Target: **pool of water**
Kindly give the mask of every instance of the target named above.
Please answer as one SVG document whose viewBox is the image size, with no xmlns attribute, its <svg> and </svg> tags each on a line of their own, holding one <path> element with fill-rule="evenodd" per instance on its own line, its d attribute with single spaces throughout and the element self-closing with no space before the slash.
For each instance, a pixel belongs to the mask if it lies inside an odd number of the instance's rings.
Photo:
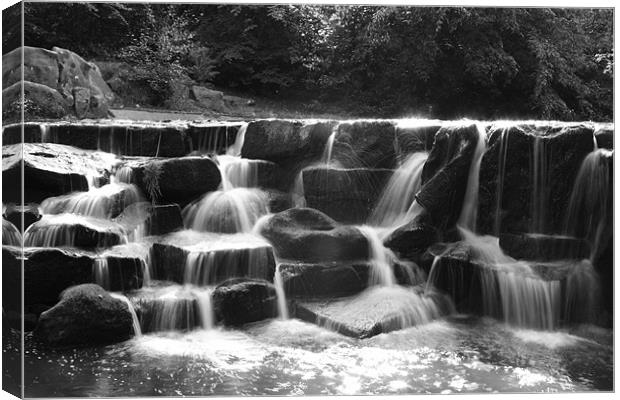
<svg viewBox="0 0 620 400">
<path fill-rule="evenodd" d="M 118 344 L 93 348 L 54 350 L 39 348 L 30 338 L 26 337 L 25 370 L 25 393 L 27 397 L 86 396 L 277 395 L 376 394 L 485 392 L 556 392 L 601 390 L 613 390 L 613 331 L 583 325 L 569 331 L 543 332 L 512 328 L 491 319 L 462 316 L 454 316 L 427 324 L 362 340 L 353 339 L 297 320 L 271 320 L 245 326 L 241 329 L 222 329 L 149 334 Z"/>
</svg>

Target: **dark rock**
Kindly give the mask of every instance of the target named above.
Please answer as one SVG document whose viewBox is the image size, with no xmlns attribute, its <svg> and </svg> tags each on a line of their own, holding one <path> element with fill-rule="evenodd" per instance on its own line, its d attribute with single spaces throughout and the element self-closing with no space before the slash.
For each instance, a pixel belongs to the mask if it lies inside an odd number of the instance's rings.
<svg viewBox="0 0 620 400">
<path fill-rule="evenodd" d="M 133 169 L 133 174 L 136 184 L 148 198 L 159 204 L 176 203 L 183 206 L 195 199 L 208 192 L 217 190 L 221 182 L 221 175 L 217 166 L 210 158 L 202 157 L 182 157 L 180 158 L 164 159 L 141 161 L 126 165 Z"/>
<path fill-rule="evenodd" d="M 115 343 L 129 339 L 134 333 L 131 313 L 127 304 L 121 300 L 113 297 L 99 286 L 91 284 L 84 284 L 67 289 L 61 296 L 59 303 L 49 310 L 41 314 L 33 336 L 51 346 L 93 345 Z"/>
<path fill-rule="evenodd" d="M 23 206 L 15 204 L 8 204 L 5 206 L 4 215 L 6 219 L 12 223 L 17 227 L 19 231 L 24 231 L 31 225 L 41 219 L 41 215 L 39 212 L 38 205 L 31 203 Z M 23 229 L 22 226 L 22 217 L 23 219 Z"/>
<path fill-rule="evenodd" d="M 275 317 L 277 316 L 277 298 L 275 289 L 273 285 L 266 281 L 241 279 L 231 279 L 217 286 L 213 293 L 213 303 L 217 320 L 221 321 L 226 325 L 241 325 L 247 323 Z"/>
<path fill-rule="evenodd" d="M 493 233 L 496 237 L 502 232 L 531 232 L 553 234 L 563 232 L 564 221 L 575 179 L 583 160 L 594 148 L 593 130 L 590 126 L 566 123 L 553 126 L 539 125 L 520 125 L 492 128 L 489 136 L 488 149 L 481 161 L 478 215 L 478 231 L 482 233 Z M 533 163 L 534 146 L 538 139 L 542 155 L 546 161 L 547 173 L 544 180 L 544 195 L 540 212 L 544 218 L 540 221 L 535 221 L 532 200 L 534 192 Z M 505 160 L 502 189 L 498 192 L 498 187 L 502 182 L 498 173 L 502 138 L 504 138 Z M 497 199 L 500 192 L 501 198 Z"/>
<path fill-rule="evenodd" d="M 32 144 L 26 143 L 22 145 L 15 145 L 3 146 L 3 203 L 22 203 L 20 190 L 22 179 L 22 166 L 23 164 L 24 194 L 23 202 L 28 203 L 39 203 L 49 197 L 62 195 L 75 191 L 87 191 L 89 187 L 87 177 L 91 177 L 102 182 L 107 179 L 109 166 L 107 160 L 101 154 L 77 149 L 69 146 L 45 143 L 46 144 Z"/>
<path fill-rule="evenodd" d="M 13 248 L 3 245 L 3 286 L 7 300 L 16 299 L 21 302 L 19 295 L 22 270 L 21 262 L 24 258 L 23 274 L 24 278 L 24 303 L 26 307 L 37 305 L 51 306 L 56 303 L 61 292 L 67 288 L 74 285 L 94 282 L 94 276 L 93 267 L 96 259 L 101 256 L 88 252 L 68 249 L 48 248 L 25 248 L 22 256 L 21 248 Z M 110 290 L 115 291 L 124 291 L 138 288 L 142 285 L 143 273 L 143 267 L 140 259 L 133 256 L 109 254 L 105 256 L 108 265 Z M 3 307 L 15 310 L 19 303 L 7 303 Z"/>
<path fill-rule="evenodd" d="M 453 126 L 442 127 L 435 136 L 433 147 L 425 164 L 422 175 L 422 187 L 416 196 L 416 201 L 425 209 L 429 216 L 429 222 L 441 231 L 452 228 L 459 218 L 468 182 L 470 168 L 479 138 L 478 127 L 474 124 L 469 125 Z"/>
<path fill-rule="evenodd" d="M 325 262 L 351 260 L 363 260 L 368 258 L 368 241 L 360 231 L 354 227 L 341 225 L 319 211 L 308 208 L 294 208 L 276 214 L 263 225 L 260 233 L 271 242 L 279 258 L 307 262 Z"/>
<path fill-rule="evenodd" d="M 7 220 L 3 218 L 2 221 L 2 245 L 15 246 L 22 246 L 22 236 L 21 232 L 14 224 Z"/>
<path fill-rule="evenodd" d="M 25 102 L 23 107 L 24 115 L 24 119 L 38 119 L 42 118 L 57 119 L 64 117 L 70 113 L 70 106 L 60 93 L 54 89 L 44 85 L 27 81 L 23 81 L 23 86 Z M 22 114 L 22 83 L 18 82 L 2 90 L 2 105 L 3 119 L 6 121 L 17 121 L 21 120 Z"/>
<path fill-rule="evenodd" d="M 613 139 L 614 135 L 614 131 L 613 124 L 609 126 L 602 126 L 595 128 L 594 135 L 598 148 L 603 148 L 613 150 L 614 146 Z"/>
<path fill-rule="evenodd" d="M 430 122 L 427 124 L 408 127 L 396 127 L 396 137 L 397 153 L 400 159 L 406 158 L 410 154 L 424 151 L 429 152 L 432 148 L 435 135 L 441 127 L 441 125 Z"/>
<path fill-rule="evenodd" d="M 428 223 L 426 215 L 422 214 L 413 220 L 404 224 L 393 231 L 384 241 L 384 245 L 397 253 L 401 257 L 416 261 L 421 254 L 425 252 L 428 247 L 440 240 L 440 234 L 435 227 Z"/>
<path fill-rule="evenodd" d="M 338 125 L 337 131 L 334 139 L 332 159 L 344 168 L 385 168 L 390 169 L 395 167 L 396 163 L 395 143 L 396 139 L 396 130 L 392 122 L 388 121 L 358 121 L 350 123 L 346 122 Z"/>
<path fill-rule="evenodd" d="M 87 114 L 90 108 L 90 98 L 91 100 L 90 91 L 88 88 L 80 87 L 74 87 L 72 91 L 74 102 L 74 107 L 75 113 L 78 118 L 84 118 Z"/>
<path fill-rule="evenodd" d="M 320 264 L 302 263 L 280 263 L 279 268 L 285 293 L 289 296 L 298 297 L 325 297 L 344 296 L 357 293 L 368 287 L 371 265 L 367 262 L 345 262 L 343 263 L 324 263 Z M 412 282 L 407 271 L 408 265 L 396 262 L 393 267 L 398 284 L 411 285 L 420 282 Z"/>
<path fill-rule="evenodd" d="M 240 237 L 236 235 L 227 235 L 189 231 L 183 231 L 158 238 L 151 248 L 150 258 L 156 279 L 181 283 L 210 284 L 216 284 L 230 278 L 239 277 L 244 277 L 268 280 L 272 280 L 275 272 L 275 261 L 272 247 L 267 243 L 259 239 L 252 242 L 250 237 Z M 192 269 L 193 273 L 188 274 L 188 268 Z M 192 277 L 191 282 L 187 282 L 188 276 Z"/>
<path fill-rule="evenodd" d="M 590 246 L 586 240 L 565 236 L 534 234 L 515 234 L 501 233 L 499 239 L 499 245 L 506 254 L 517 259 L 544 261 L 548 261 L 566 259 L 585 259 L 590 257 Z"/>
<path fill-rule="evenodd" d="M 268 199 L 268 205 L 270 212 L 275 213 L 281 212 L 286 210 L 292 207 L 292 203 L 290 194 L 280 191 L 273 189 L 265 189 Z"/>
<path fill-rule="evenodd" d="M 148 202 L 139 202 L 129 206 L 114 220 L 124 227 L 125 231 L 130 232 L 138 229 L 144 236 L 161 235 L 180 230 L 183 228 L 183 224 L 180 207 L 176 204 L 158 205 L 154 205 Z"/>
<path fill-rule="evenodd" d="M 111 247 L 126 242 L 125 232 L 120 225 L 114 222 L 101 219 L 70 214 L 60 214 L 58 215 L 46 215 L 39 221 L 30 226 L 24 233 L 24 246 L 29 247 L 75 247 L 85 249 L 93 249 Z"/>
<path fill-rule="evenodd" d="M 393 173 L 390 169 L 367 169 L 363 168 L 349 169 L 313 167 L 303 170 L 304 192 L 307 206 L 321 211 L 340 222 L 347 223 L 363 223 L 371 213 L 387 182 Z"/>
</svg>

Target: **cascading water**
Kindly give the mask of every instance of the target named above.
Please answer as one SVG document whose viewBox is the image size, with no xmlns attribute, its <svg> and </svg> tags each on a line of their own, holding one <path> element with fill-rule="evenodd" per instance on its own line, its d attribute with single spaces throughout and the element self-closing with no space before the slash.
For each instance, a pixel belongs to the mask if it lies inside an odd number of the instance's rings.
<svg viewBox="0 0 620 400">
<path fill-rule="evenodd" d="M 463 200 L 463 204 L 459 218 L 456 225 L 475 232 L 476 226 L 478 203 L 479 177 L 479 173 L 483 154 L 486 150 L 486 136 L 485 129 L 479 125 L 476 125 L 478 137 L 476 146 L 470 167 L 465 195 Z"/>
<path fill-rule="evenodd" d="M 388 182 L 377 204 L 367 222 L 373 226 L 388 227 L 392 227 L 404 221 L 408 211 L 415 199 L 415 195 L 419 190 L 421 186 L 421 176 L 424 165 L 428 157 L 428 153 L 422 152 L 411 154 L 394 173 Z"/>
<path fill-rule="evenodd" d="M 93 279 L 95 283 L 101 287 L 106 290 L 110 290 L 110 282 L 109 267 L 107 258 L 103 257 L 99 257 L 94 260 L 93 267 Z"/>
<path fill-rule="evenodd" d="M 612 202 L 610 186 L 610 175 L 609 166 L 613 164 L 607 160 L 612 157 L 613 152 L 605 149 L 597 149 L 587 155 L 581 165 L 572 190 L 564 226 L 564 234 L 587 239 L 592 245 L 591 258 L 593 259 L 599 254 L 607 231 L 609 230 L 612 218 Z"/>
<path fill-rule="evenodd" d="M 533 143 L 532 178 L 533 187 L 531 201 L 531 214 L 530 233 L 545 233 L 546 229 L 546 215 L 548 206 L 549 188 L 549 175 L 548 154 L 546 140 L 540 136 L 536 136 Z"/>
<path fill-rule="evenodd" d="M 509 129 L 505 128 L 501 131 L 499 142 L 498 171 L 498 176 L 496 190 L 495 220 L 494 223 L 494 235 L 499 236 L 501 227 L 502 211 L 502 201 L 504 185 L 504 181 L 505 173 L 509 134 L 508 136 Z"/>
<path fill-rule="evenodd" d="M 127 297 L 119 293 L 111 292 L 108 294 L 114 298 L 118 299 L 124 302 L 127 306 L 132 318 L 133 329 L 134 331 L 134 335 L 138 337 L 142 335 L 141 326 L 134 307 Z"/>
<path fill-rule="evenodd" d="M 369 286 L 379 285 L 386 286 L 394 286 L 396 282 L 392 268 L 392 264 L 395 257 L 391 251 L 384 246 L 376 230 L 369 226 L 363 226 L 357 227 L 361 233 L 365 236 L 368 242 L 369 253 L 371 268 L 369 280 Z"/>
<path fill-rule="evenodd" d="M 281 320 L 285 320 L 289 319 L 289 315 L 287 303 L 285 290 L 284 289 L 283 278 L 281 272 L 280 265 L 279 263 L 276 267 L 274 278 L 274 284 L 276 292 L 277 297 L 278 315 Z"/>
<path fill-rule="evenodd" d="M 227 150 L 226 154 L 237 157 L 241 157 L 241 153 L 245 139 L 246 132 L 249 124 L 245 122 L 238 130 L 236 135 L 235 142 Z"/>
</svg>

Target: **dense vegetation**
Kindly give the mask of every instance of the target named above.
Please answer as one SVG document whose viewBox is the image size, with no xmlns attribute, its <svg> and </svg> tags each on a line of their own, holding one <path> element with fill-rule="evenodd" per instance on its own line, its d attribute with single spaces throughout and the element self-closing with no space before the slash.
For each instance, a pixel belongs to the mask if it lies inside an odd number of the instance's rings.
<svg viewBox="0 0 620 400">
<path fill-rule="evenodd" d="M 574 120 L 608 120 L 612 118 L 613 44 L 613 13 L 611 9 L 445 8 L 427 7 L 331 6 L 284 5 L 258 6 L 177 4 L 172 5 L 101 3 L 25 3 L 25 45 L 49 48 L 58 46 L 71 49 L 91 59 L 124 61 L 134 66 L 130 78 L 145 85 L 155 94 L 154 102 L 163 104 L 172 93 L 174 80 L 184 79 L 245 93 L 285 99 L 302 99 L 317 109 L 329 104 L 355 111 L 358 115 L 391 116 L 414 114 L 443 118 L 469 117 L 484 118 L 517 117 Z M 19 46 L 19 32 L 4 32 L 4 52 Z"/>
</svg>

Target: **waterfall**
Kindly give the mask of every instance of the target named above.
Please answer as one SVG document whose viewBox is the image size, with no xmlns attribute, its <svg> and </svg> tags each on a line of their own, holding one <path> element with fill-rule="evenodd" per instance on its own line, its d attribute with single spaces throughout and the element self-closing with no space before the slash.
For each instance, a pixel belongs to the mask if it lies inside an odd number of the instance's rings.
<svg viewBox="0 0 620 400">
<path fill-rule="evenodd" d="M 216 266 L 215 252 L 191 252 L 187 255 L 184 270 L 183 282 L 187 284 L 192 284 L 202 286 L 215 282 L 215 270 Z"/>
<path fill-rule="evenodd" d="M 8 221 L 3 218 L 2 223 L 2 244 L 12 246 L 22 246 L 22 236 L 20 232 L 15 225 Z"/>
<path fill-rule="evenodd" d="M 40 128 L 41 142 L 43 143 L 47 143 L 54 142 L 50 136 L 50 129 L 49 125 L 42 123 L 40 123 L 39 128 Z"/>
<path fill-rule="evenodd" d="M 294 182 L 293 187 L 291 191 L 293 203 L 295 208 L 302 208 L 306 207 L 305 193 L 304 189 L 303 176 L 303 168 L 297 175 Z"/>
<path fill-rule="evenodd" d="M 226 154 L 231 156 L 240 157 L 243 146 L 245 140 L 245 136 L 249 123 L 244 123 L 238 130 L 236 135 L 235 142 L 227 150 Z"/>
<path fill-rule="evenodd" d="M 502 202 L 506 164 L 507 150 L 508 148 L 509 128 L 502 129 L 499 141 L 498 170 L 498 174 L 496 190 L 495 221 L 494 219 L 494 233 L 497 237 L 500 233 L 502 214 Z"/>
<path fill-rule="evenodd" d="M 101 287 L 106 290 L 110 290 L 110 277 L 109 272 L 108 259 L 104 257 L 99 257 L 94 260 L 93 267 L 93 279 L 95 283 Z"/>
<path fill-rule="evenodd" d="M 110 292 L 110 296 L 114 298 L 118 299 L 122 301 L 126 304 L 131 315 L 134 333 L 135 336 L 142 336 L 141 326 L 134 307 L 127 297 L 123 295 L 118 293 Z"/>
<path fill-rule="evenodd" d="M 597 149 L 587 155 L 583 161 L 578 172 L 571 194 L 564 224 L 564 230 L 565 234 L 587 239 L 592 245 L 591 259 L 594 259 L 602 249 L 601 248 L 606 237 L 605 236 L 612 219 L 612 204 L 609 167 L 612 163 L 607 160 L 612 157 L 613 152 L 605 149 Z"/>
<path fill-rule="evenodd" d="M 321 159 L 321 163 L 326 165 L 330 164 L 332 159 L 333 147 L 339 124 L 336 124 L 332 129 L 332 131 L 327 140 L 325 145 Z"/>
<path fill-rule="evenodd" d="M 369 218 L 369 224 L 373 226 L 390 227 L 402 223 L 405 219 L 407 212 L 415 200 L 415 195 L 419 190 L 421 186 L 421 176 L 424 165 L 428 157 L 428 153 L 424 152 L 419 152 L 410 155 L 394 173 L 388 182 L 377 204 Z"/>
<path fill-rule="evenodd" d="M 194 290 L 194 294 L 196 297 L 197 305 L 202 327 L 208 330 L 212 329 L 215 325 L 215 320 L 214 309 L 212 303 L 212 288 L 202 288 L 199 290 Z"/>
<path fill-rule="evenodd" d="M 284 289 L 283 280 L 280 268 L 280 263 L 276 267 L 274 278 L 274 284 L 276 292 L 277 298 L 278 311 L 279 319 L 284 320 L 289 319 L 289 315 L 285 291 Z"/>
<path fill-rule="evenodd" d="M 533 158 L 532 179 L 533 187 L 531 201 L 531 215 L 530 232 L 535 233 L 544 233 L 546 229 L 546 214 L 548 206 L 549 188 L 549 184 L 548 180 L 549 176 L 548 154 L 546 147 L 546 140 L 540 136 L 536 136 L 533 145 Z"/>
<path fill-rule="evenodd" d="M 478 138 L 474 154 L 470 166 L 465 196 L 464 197 L 461 213 L 457 222 L 457 225 L 474 232 L 476 228 L 478 201 L 479 179 L 479 174 L 482 158 L 483 155 L 486 149 L 486 136 L 484 128 L 476 124 L 477 130 Z"/>
<path fill-rule="evenodd" d="M 386 286 L 393 286 L 397 283 L 392 270 L 392 263 L 395 258 L 394 254 L 390 250 L 385 247 L 376 230 L 369 226 L 364 225 L 358 227 L 359 231 L 366 237 L 368 244 L 371 269 L 369 281 L 369 286 L 377 285 Z"/>
<path fill-rule="evenodd" d="M 135 185 L 122 183 L 111 183 L 98 188 L 93 188 L 86 192 L 77 192 L 62 196 L 47 198 L 41 204 L 41 209 L 43 214 L 53 214 L 68 213 L 106 219 L 113 217 L 122 211 L 126 206 L 140 201 L 143 199 L 139 190 Z"/>
<path fill-rule="evenodd" d="M 121 167 L 117 169 L 115 173 L 112 177 L 112 182 L 116 181 L 118 183 L 128 183 L 126 184 L 135 183 L 134 178 L 133 169 L 129 167 L 125 166 L 121 166 Z"/>
</svg>

